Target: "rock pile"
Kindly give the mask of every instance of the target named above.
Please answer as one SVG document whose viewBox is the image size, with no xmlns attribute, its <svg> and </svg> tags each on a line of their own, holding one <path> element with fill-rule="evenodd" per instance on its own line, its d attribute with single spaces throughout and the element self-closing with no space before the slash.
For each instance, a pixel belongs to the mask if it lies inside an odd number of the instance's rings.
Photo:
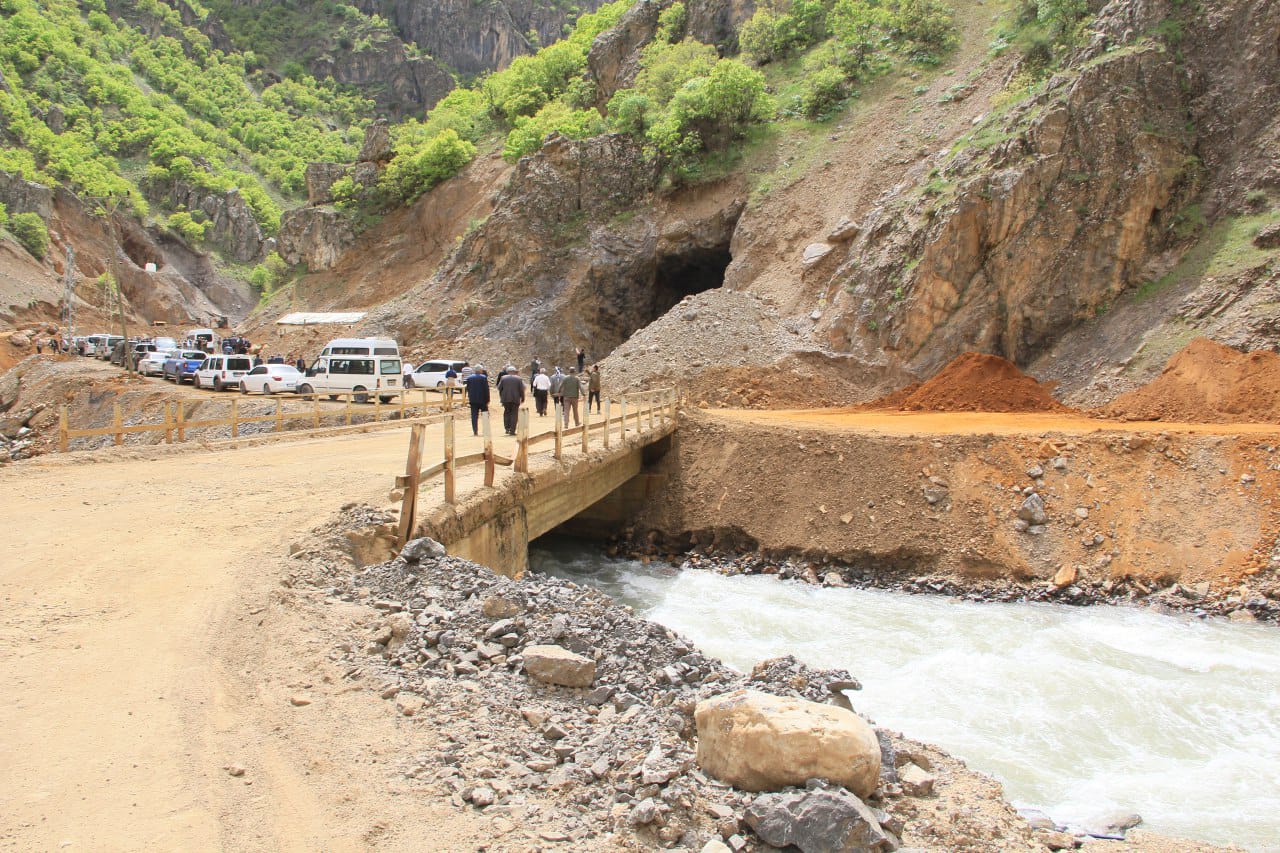
<svg viewBox="0 0 1280 853">
<path fill-rule="evenodd" d="M 999 356 L 969 352 L 955 358 L 926 382 L 913 384 L 867 405 L 868 409 L 897 409 L 907 411 L 960 412 L 1065 412 L 1071 410 L 1053 398 L 1049 388 L 1021 371 L 1011 362 Z"/>
<path fill-rule="evenodd" d="M 1193 422 L 1237 423 L 1255 422 L 1274 423 L 1280 419 L 1280 355 L 1269 351 L 1242 352 L 1206 338 L 1196 338 L 1170 359 L 1160 376 L 1151 382 L 1119 397 L 1102 411 L 1109 416 L 1140 420 L 1159 420 Z"/>
<path fill-rule="evenodd" d="M 354 571 L 341 553 L 349 539 L 340 528 L 294 548 L 304 567 L 290 582 L 315 586 L 332 602 L 367 603 L 370 618 L 360 639 L 345 643 L 333 652 L 349 674 L 379 691 L 392 710 L 444 734 L 444 749 L 405 757 L 400 770 L 417 783 L 493 820 L 497 850 L 562 844 L 577 850 L 652 849 L 653 845 L 698 850 L 757 850 L 785 837 L 805 851 L 848 849 L 891 850 L 913 838 L 905 813 L 930 815 L 916 823 L 923 837 L 945 836 L 951 815 L 981 813 L 984 838 L 1020 841 L 1007 849 L 1036 849 L 1029 828 L 999 797 L 998 788 L 938 751 L 873 728 L 852 713 L 827 702 L 858 685 L 847 672 L 814 670 L 791 658 L 772 660 L 745 676 L 702 654 L 680 635 L 642 619 L 597 591 L 548 577 L 508 580 L 461 559 L 432 556 L 435 549 L 424 543 L 410 544 L 408 556 Z M 696 708 L 734 690 L 842 716 L 869 755 L 854 786 L 864 797 L 838 785 L 815 781 L 758 795 L 717 782 L 697 761 Z M 914 760 L 932 766 L 938 782 L 907 796 L 896 769 Z M 384 524 L 387 519 L 365 507 L 349 507 L 346 526 Z M 913 796 L 927 798 L 928 805 L 909 806 Z"/>
</svg>

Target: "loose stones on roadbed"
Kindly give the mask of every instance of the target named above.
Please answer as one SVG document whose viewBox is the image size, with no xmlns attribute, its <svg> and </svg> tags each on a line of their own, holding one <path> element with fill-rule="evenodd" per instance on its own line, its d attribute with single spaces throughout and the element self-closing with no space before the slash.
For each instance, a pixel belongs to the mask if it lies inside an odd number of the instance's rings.
<svg viewBox="0 0 1280 853">
<path fill-rule="evenodd" d="M 416 754 L 400 756 L 399 771 L 416 784 L 490 817 L 497 850 L 557 846 L 582 850 L 667 848 L 744 851 L 790 842 L 804 851 L 897 849 L 906 816 L 914 816 L 919 833 L 945 844 L 956 815 L 977 809 L 972 800 L 948 800 L 943 780 L 954 774 L 981 779 L 941 753 L 872 726 L 833 703 L 858 684 L 846 671 L 816 671 L 789 657 L 767 661 L 749 675 L 736 673 L 669 630 L 644 620 L 599 592 L 549 577 L 508 580 L 466 561 L 438 556 L 435 543 L 414 542 L 405 556 L 355 572 L 326 557 L 324 545 L 299 548 L 299 556 L 312 558 L 310 583 L 324 588 L 330 601 L 360 601 L 377 608 L 363 641 L 344 642 L 333 655 L 347 664 L 347 677 L 371 682 L 411 725 L 428 725 L 439 743 Z M 841 784 L 781 775 L 758 784 L 765 794 L 736 789 L 720 780 L 750 762 L 752 726 L 785 726 L 768 707 L 738 716 L 744 739 L 711 737 L 703 724 L 729 725 L 724 694 L 763 696 L 796 714 L 834 715 L 850 731 L 848 744 L 857 744 L 858 772 Z M 1000 798 L 997 786 L 981 806 L 979 843 L 1016 839 L 1032 845 L 1031 830 Z M 795 752 L 781 757 L 764 750 L 754 758 L 784 766 L 796 755 L 816 754 L 801 725 L 779 743 Z"/>
</svg>

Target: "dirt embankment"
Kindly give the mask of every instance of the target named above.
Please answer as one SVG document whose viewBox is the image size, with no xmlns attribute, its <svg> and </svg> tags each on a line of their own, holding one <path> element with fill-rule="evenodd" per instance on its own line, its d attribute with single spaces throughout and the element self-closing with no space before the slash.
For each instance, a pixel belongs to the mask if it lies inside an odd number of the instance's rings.
<svg viewBox="0 0 1280 853">
<path fill-rule="evenodd" d="M 794 556 L 861 569 L 883 582 L 932 574 L 959 579 L 963 586 L 1008 579 L 1040 587 L 1135 581 L 1147 593 L 1172 584 L 1201 585 L 1206 595 L 1247 600 L 1258 590 L 1274 590 L 1280 567 L 1280 511 L 1270 500 L 1280 487 L 1280 433 L 1236 436 L 1149 431 L 1099 431 L 1097 422 L 1069 420 L 1071 433 L 984 434 L 979 425 L 961 432 L 901 434 L 830 428 L 794 428 L 778 418 L 759 422 L 708 413 L 683 417 L 675 446 L 658 470 L 664 485 L 636 522 L 641 539 L 648 532 L 656 550 L 674 554 L 691 547 L 709 551 L 756 552 L 772 557 Z"/>
<path fill-rule="evenodd" d="M 1011 362 L 999 356 L 970 352 L 958 356 L 927 381 L 910 385 L 866 405 L 867 409 L 896 409 L 904 411 L 960 412 L 1063 412 L 1071 411 L 1052 396 L 1052 386 L 1041 383 L 1021 371 Z"/>
<path fill-rule="evenodd" d="M 1197 338 L 1171 358 L 1160 375 L 1151 382 L 1119 397 L 1101 411 L 1110 416 L 1133 420 L 1153 420 L 1219 423 L 1280 423 L 1280 355 L 1264 350 L 1245 353 L 1206 338 Z"/>
</svg>

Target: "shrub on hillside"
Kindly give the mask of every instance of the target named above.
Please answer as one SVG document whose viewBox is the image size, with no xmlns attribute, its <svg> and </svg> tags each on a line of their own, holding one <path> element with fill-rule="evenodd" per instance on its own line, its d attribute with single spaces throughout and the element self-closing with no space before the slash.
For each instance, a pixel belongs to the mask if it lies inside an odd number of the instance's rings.
<svg viewBox="0 0 1280 853">
<path fill-rule="evenodd" d="M 208 223 L 196 221 L 188 211 L 179 211 L 170 215 L 167 219 L 167 226 L 189 243 L 197 243 L 203 240 Z"/>
<path fill-rule="evenodd" d="M 38 260 L 43 260 L 46 254 L 49 241 L 47 227 L 43 220 L 37 213 L 17 213 L 8 216 L 7 229 L 30 254 Z"/>
<path fill-rule="evenodd" d="M 808 47 L 820 40 L 826 33 L 827 8 L 821 0 L 792 0 L 788 5 L 772 4 L 762 5 L 740 29 L 739 44 L 743 53 L 756 62 L 762 64 L 781 58 Z"/>
<path fill-rule="evenodd" d="M 605 121 L 595 109 L 575 110 L 565 103 L 557 101 L 546 105 L 533 116 L 518 119 L 514 127 L 507 136 L 503 155 L 510 163 L 539 149 L 548 135 L 554 132 L 572 139 L 583 139 L 598 135 L 606 130 Z"/>
<path fill-rule="evenodd" d="M 442 181 L 456 174 L 475 157 L 475 146 L 469 141 L 461 138 L 454 129 L 445 129 L 420 147 L 398 152 L 380 178 L 379 187 L 391 198 L 406 202 L 413 200 Z"/>
<path fill-rule="evenodd" d="M 722 59 L 715 65 L 710 74 L 690 80 L 677 91 L 648 132 L 648 138 L 662 154 L 679 166 L 701 151 L 721 149 L 744 136 L 750 125 L 771 118 L 774 113 L 773 101 L 766 92 L 764 76 L 736 60 Z"/>
<path fill-rule="evenodd" d="M 850 91 L 849 81 L 838 67 L 828 66 L 810 74 L 805 78 L 801 102 L 802 109 L 807 117 L 816 119 L 828 115 L 849 97 Z"/>
<path fill-rule="evenodd" d="M 935 60 L 937 55 L 951 49 L 957 44 L 958 38 L 953 16 L 948 6 L 940 0 L 888 0 L 887 7 L 891 17 L 889 33 L 917 61 Z"/>
</svg>

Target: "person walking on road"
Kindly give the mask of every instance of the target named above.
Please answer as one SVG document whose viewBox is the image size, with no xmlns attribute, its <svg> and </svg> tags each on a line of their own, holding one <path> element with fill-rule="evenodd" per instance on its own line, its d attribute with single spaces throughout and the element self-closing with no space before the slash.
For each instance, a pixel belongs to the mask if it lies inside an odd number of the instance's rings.
<svg viewBox="0 0 1280 853">
<path fill-rule="evenodd" d="M 569 414 L 572 409 L 574 427 L 580 424 L 578 404 L 581 393 L 581 383 L 574 368 L 570 368 L 568 376 L 564 377 L 559 388 L 562 400 L 562 405 L 565 427 L 569 426 Z"/>
<path fill-rule="evenodd" d="M 483 365 L 476 365 L 475 369 L 467 379 L 465 385 L 470 410 L 473 435 L 479 435 L 479 417 L 481 412 L 487 412 L 489 403 L 491 399 L 488 381 Z"/>
<path fill-rule="evenodd" d="M 525 385 L 523 379 L 515 372 L 508 372 L 498 382 L 498 395 L 503 408 L 504 429 L 507 435 L 515 435 L 518 419 L 519 406 L 525 401 Z"/>
<path fill-rule="evenodd" d="M 601 377 L 598 364 L 592 366 L 587 378 L 588 389 L 589 393 L 588 402 L 585 406 L 589 411 L 594 400 L 596 413 L 600 414 Z"/>
<path fill-rule="evenodd" d="M 531 364 L 530 384 L 532 385 L 537 376 L 539 375 L 542 370 L 542 366 L 540 360 L 537 356 L 533 357 Z"/>
<path fill-rule="evenodd" d="M 577 347 L 575 352 L 577 363 L 577 374 L 582 375 L 585 371 L 586 354 L 584 347 Z"/>
<path fill-rule="evenodd" d="M 532 381 L 532 386 L 535 403 L 536 411 L 539 416 L 545 416 L 547 412 L 547 403 L 549 394 L 551 387 L 551 380 L 547 375 L 545 369 L 540 369 L 534 377 Z"/>
<path fill-rule="evenodd" d="M 550 396 L 556 406 L 562 405 L 562 400 L 560 390 L 561 385 L 565 377 L 558 366 L 554 368 L 554 372 L 550 377 Z"/>
</svg>

